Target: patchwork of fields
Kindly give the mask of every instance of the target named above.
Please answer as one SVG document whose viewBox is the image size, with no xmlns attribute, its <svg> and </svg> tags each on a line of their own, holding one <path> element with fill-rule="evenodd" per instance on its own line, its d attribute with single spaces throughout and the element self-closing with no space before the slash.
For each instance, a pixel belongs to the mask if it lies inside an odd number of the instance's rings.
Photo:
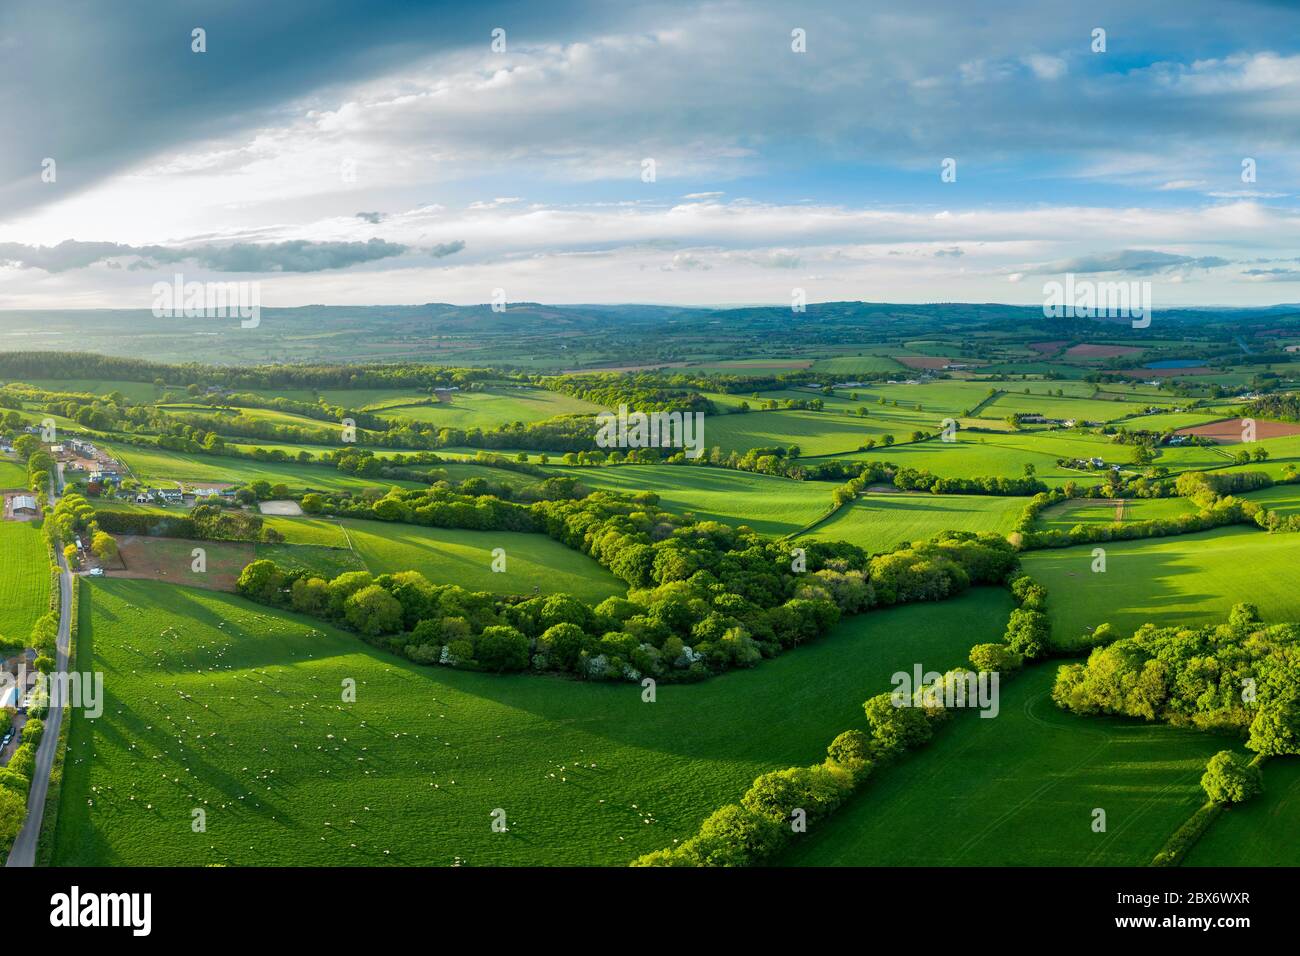
<svg viewBox="0 0 1300 956">
<path fill-rule="evenodd" d="M 687 838 L 714 809 L 739 799 L 757 774 L 808 765 L 840 731 L 865 728 L 862 702 L 920 663 L 928 671 L 963 665 L 972 645 L 1006 638 L 1011 594 L 1002 587 L 848 616 L 820 639 L 770 659 L 744 659 L 698 683 L 662 683 L 652 704 L 636 681 L 580 680 L 601 671 L 495 673 L 418 665 L 319 621 L 246 601 L 232 592 L 241 569 L 252 559 L 330 577 L 416 570 L 436 584 L 526 597 L 566 592 L 591 605 L 627 593 L 627 584 L 582 553 L 541 534 L 447 528 L 352 518 L 263 516 L 282 543 L 118 536 L 126 568 L 85 580 L 80 618 L 79 669 L 103 671 L 108 703 L 98 719 L 73 717 L 53 851 L 55 865 L 621 865 Z M 1112 423 L 1129 430 L 1172 430 L 1238 417 L 1247 399 L 1239 395 L 1255 368 L 1211 377 L 1232 387 L 1083 380 L 1113 349 L 1062 339 L 1049 348 L 986 334 L 957 346 L 937 329 L 893 337 L 854 356 L 857 345 L 734 360 L 698 347 L 637 382 L 655 401 L 714 371 L 755 377 L 753 391 L 715 377 L 699 388 L 718 412 L 706 417 L 703 446 L 737 454 L 775 451 L 766 473 L 673 464 L 574 466 L 547 440 L 532 440 L 552 423 L 485 442 L 476 433 L 449 440 L 421 427 L 483 430 L 597 413 L 597 404 L 535 386 L 539 379 L 492 370 L 484 385 L 431 394 L 447 377 L 391 388 L 265 388 L 260 394 L 299 402 L 319 401 L 379 415 L 403 451 L 379 447 L 378 434 L 363 437 L 378 455 L 436 447 L 441 471 L 467 495 L 500 494 L 516 501 L 569 493 L 539 486 L 545 475 L 575 478 L 579 498 L 591 491 L 654 493 L 661 509 L 774 537 L 850 543 L 877 555 L 949 530 L 1009 535 L 1030 499 L 1021 495 L 940 494 L 895 489 L 892 469 L 832 512 L 837 487 L 860 470 L 855 462 L 927 470 L 940 478 L 1029 478 L 1087 489 L 1192 470 L 1264 472 L 1277 480 L 1300 462 L 1297 428 L 1273 421 L 1260 442 L 1240 447 L 1161 446 L 1140 452 L 1099 429 L 1018 422 L 1013 415 Z M 1059 661 L 1037 662 L 1002 687 L 997 719 L 958 712 L 933 740 L 876 775 L 773 863 L 826 866 L 1144 866 L 1205 798 L 1199 780 L 1209 756 L 1242 740 L 1116 718 L 1071 716 L 1049 698 Z M 1236 525 L 1202 533 L 1020 553 L 1021 568 L 1046 588 L 1053 651 L 1081 654 L 1096 625 L 1109 622 L 1119 636 L 1147 623 L 1210 625 L 1243 600 L 1259 607 L 1266 623 L 1300 620 L 1291 570 L 1300 558 L 1300 534 Z M 138 486 L 266 483 L 377 498 L 393 487 L 454 499 L 437 472 L 419 482 L 350 475 L 320 464 L 171 451 L 114 440 L 130 430 L 81 432 L 116 455 Z M 1185 860 L 1192 865 L 1294 865 L 1300 846 L 1290 833 L 1300 804 L 1297 759 L 1276 758 L 1265 766 L 1266 794 L 1223 814 Z M 37 523 L 0 522 L 0 635 L 20 640 L 49 605 L 47 552 Z M 1187 498 L 1074 498 L 1041 511 L 1036 530 L 1169 519 L 1199 510 Z M 203 389 L 107 379 L 36 380 L 37 386 L 107 395 L 111 390 L 165 415 L 194 417 L 220 434 L 231 414 L 203 405 Z M 662 547 L 702 547 L 642 502 L 617 517 Z M 640 650 L 663 645 L 665 606 L 602 638 Z M 736 563 L 689 564 L 665 590 L 712 595 Z M 691 605 L 682 638 L 713 654 L 706 642 L 744 644 L 750 619 L 726 637 L 702 637 L 722 615 Z M 1300 484 L 1247 493 L 1282 518 L 1300 515 Z M 272 426 L 335 427 L 292 411 L 233 408 L 233 414 Z M 229 439 L 237 449 L 314 455 L 340 447 Z M 602 363 L 601 352 L 523 359 L 511 368 Z M 806 600 L 801 581 L 785 577 L 775 609 L 793 616 Z M 522 471 L 475 463 L 480 446 L 539 465 Z M 99 509 L 180 515 L 189 510 L 103 499 Z M 777 477 L 822 465 L 850 464 L 834 481 Z M 0 487 L 26 485 L 26 466 L 0 458 Z M 1132 355 L 1178 352 L 1175 339 L 1147 342 Z M 764 402 L 822 402 L 822 409 L 761 409 Z M 606 617 L 584 647 L 584 661 L 615 618 Z M 1238 450 L 1266 450 L 1268 460 L 1236 464 Z M 43 402 L 25 401 L 22 421 L 40 421 Z M 202 546 L 209 567 L 197 581 L 191 556 Z M 944 419 L 958 419 L 955 441 L 940 440 Z M 205 833 L 190 828 L 195 809 L 208 814 Z M 491 828 L 494 811 L 506 813 L 508 832 Z M 1106 831 L 1090 826 L 1097 808 L 1107 813 Z M 356 702 L 344 701 L 345 681 L 356 681 Z"/>
</svg>

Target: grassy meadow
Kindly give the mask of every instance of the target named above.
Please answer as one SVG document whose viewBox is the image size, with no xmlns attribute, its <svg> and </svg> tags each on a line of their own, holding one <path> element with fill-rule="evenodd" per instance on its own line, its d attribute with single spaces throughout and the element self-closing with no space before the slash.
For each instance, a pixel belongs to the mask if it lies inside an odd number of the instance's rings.
<svg viewBox="0 0 1300 956">
<path fill-rule="evenodd" d="M 310 619 L 253 605 L 231 595 L 144 581 L 104 580 L 93 582 L 81 607 L 78 668 L 104 670 L 106 704 L 100 719 L 73 716 L 54 853 L 55 865 L 397 865 L 621 864 L 689 834 L 715 806 L 737 798 L 759 772 L 820 759 L 828 740 L 861 719 L 861 701 L 915 661 L 958 663 L 971 643 L 1000 636 L 1011 603 L 1004 591 L 986 588 L 947 602 L 873 612 L 850 619 L 825 638 L 761 665 L 698 684 L 661 686 L 655 703 L 642 703 L 639 685 L 590 683 L 529 675 L 498 676 L 412 665 Z M 506 811 L 509 833 L 491 832 L 491 812 Z M 342 680 L 356 681 L 356 703 L 341 702 Z M 191 830 L 194 809 L 206 810 L 206 833 Z"/>
<path fill-rule="evenodd" d="M 1049 697 L 1057 665 L 1041 662 L 1001 686 L 999 715 L 983 719 L 976 711 L 957 712 L 928 744 L 868 780 L 837 813 L 816 827 L 776 863 L 795 866 L 1146 866 L 1171 834 L 1205 799 L 1198 782 L 1210 755 L 1234 745 L 1226 738 L 1122 718 L 1073 716 L 1060 711 Z M 1091 829 L 1095 807 L 1106 812 L 1106 832 Z"/>
<path fill-rule="evenodd" d="M 36 522 L 0 521 L 0 553 L 4 556 L 3 571 L 0 575 L 0 635 L 10 641 L 26 641 L 36 619 L 49 610 L 51 583 L 49 558 L 45 538 Z"/>
<path fill-rule="evenodd" d="M 890 550 L 899 543 L 927 540 L 943 530 L 1011 532 L 1027 498 L 990 496 L 870 493 L 836 512 L 834 516 L 812 530 L 810 537 L 828 540 L 844 540 L 873 552 Z"/>
<path fill-rule="evenodd" d="M 350 544 L 369 570 L 376 574 L 418 570 L 434 583 L 459 585 L 469 590 L 511 594 L 567 592 L 592 603 L 627 592 L 626 585 L 590 558 L 543 535 L 514 532 L 431 528 L 359 519 L 345 519 L 340 522 Z M 493 551 L 499 547 L 506 552 L 506 571 L 492 571 Z"/>
<path fill-rule="evenodd" d="M 1048 588 L 1054 642 L 1064 648 L 1078 645 L 1080 637 L 1102 622 L 1108 622 L 1124 637 L 1148 621 L 1163 626 L 1182 624 L 1196 625 L 1223 622 L 1234 604 L 1245 601 L 1258 606 L 1265 622 L 1300 621 L 1300 596 L 1289 576 L 1276 570 L 1293 566 L 1300 557 L 1300 535 L 1267 533 L 1253 528 L 1233 526 L 1216 530 L 1161 539 L 1105 543 L 1106 572 L 1092 572 L 1094 545 L 1035 551 L 1022 555 L 1022 568 Z"/>
</svg>

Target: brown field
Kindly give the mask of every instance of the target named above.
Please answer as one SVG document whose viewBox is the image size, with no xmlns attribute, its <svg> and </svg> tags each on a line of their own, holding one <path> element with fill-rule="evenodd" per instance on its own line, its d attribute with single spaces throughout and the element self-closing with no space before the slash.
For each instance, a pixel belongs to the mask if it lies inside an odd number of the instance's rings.
<svg viewBox="0 0 1300 956">
<path fill-rule="evenodd" d="M 931 356 L 894 355 L 889 357 L 910 368 L 924 370 L 942 369 L 950 363 L 974 366 L 983 365 L 983 361 L 960 358 L 950 358 Z"/>
<path fill-rule="evenodd" d="M 1067 358 L 1107 358 L 1130 355 L 1140 353 L 1143 349 L 1125 346 L 1085 344 L 1074 345 L 1064 353 Z"/>
<path fill-rule="evenodd" d="M 1027 347 L 1039 353 L 1044 356 L 1052 355 L 1059 351 L 1066 343 L 1066 340 L 1051 341 L 1032 343 L 1027 343 Z"/>
<path fill-rule="evenodd" d="M 105 569 L 108 576 L 162 581 L 224 591 L 233 591 L 243 568 L 255 559 L 254 544 L 247 542 L 200 541 L 186 539 L 123 535 L 117 538 L 123 569 Z M 199 573 L 192 570 L 194 548 L 202 548 L 206 553 L 206 572 Z"/>
<path fill-rule="evenodd" d="M 1235 418 L 1177 430 L 1176 434 L 1194 435 L 1211 439 L 1220 444 L 1236 444 L 1242 442 L 1242 419 Z M 1300 434 L 1300 425 L 1273 421 L 1255 420 L 1255 436 L 1257 440 L 1289 436 Z"/>
</svg>

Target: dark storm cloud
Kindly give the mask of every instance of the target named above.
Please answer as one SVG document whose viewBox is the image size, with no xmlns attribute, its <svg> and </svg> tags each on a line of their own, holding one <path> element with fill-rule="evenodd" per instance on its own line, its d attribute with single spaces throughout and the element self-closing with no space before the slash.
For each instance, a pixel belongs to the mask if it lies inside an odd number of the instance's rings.
<svg viewBox="0 0 1300 956">
<path fill-rule="evenodd" d="M 551 39 L 576 20 L 591 30 L 608 18 L 599 6 L 558 0 L 542 5 L 510 0 L 478 0 L 473 4 L 395 0 L 276 0 L 227 0 L 220 4 L 191 4 L 165 0 L 134 0 L 130 4 L 7 0 L 0 4 L 0 214 L 8 214 L 82 190 L 113 171 L 194 139 L 215 137 L 257 125 L 284 101 L 322 87 L 366 77 L 423 56 L 478 43 L 486 49 L 494 26 L 509 26 L 509 35 L 536 41 Z M 41 162 L 47 156 L 58 163 L 56 184 L 40 182 Z M 206 29 L 207 53 L 191 51 L 191 30 Z"/>
</svg>

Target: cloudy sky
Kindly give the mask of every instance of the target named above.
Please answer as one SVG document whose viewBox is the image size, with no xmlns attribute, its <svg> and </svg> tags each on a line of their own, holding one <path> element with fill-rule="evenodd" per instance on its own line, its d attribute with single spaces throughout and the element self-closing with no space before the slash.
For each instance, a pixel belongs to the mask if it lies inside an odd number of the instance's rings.
<svg viewBox="0 0 1300 956">
<path fill-rule="evenodd" d="M 511 302 L 788 303 L 795 287 L 814 300 L 1041 302 L 1043 282 L 1071 271 L 1084 278 L 1151 280 L 1155 305 L 1300 302 L 1300 3 L 1233 0 L 1034 2 L 662 2 L 432 3 L 325 0 L 137 0 L 127 5 L 75 0 L 4 0 L 0 15 L 0 308 L 149 307 L 158 279 L 260 281 L 262 305 L 488 302 L 499 288 Z"/>
</svg>

